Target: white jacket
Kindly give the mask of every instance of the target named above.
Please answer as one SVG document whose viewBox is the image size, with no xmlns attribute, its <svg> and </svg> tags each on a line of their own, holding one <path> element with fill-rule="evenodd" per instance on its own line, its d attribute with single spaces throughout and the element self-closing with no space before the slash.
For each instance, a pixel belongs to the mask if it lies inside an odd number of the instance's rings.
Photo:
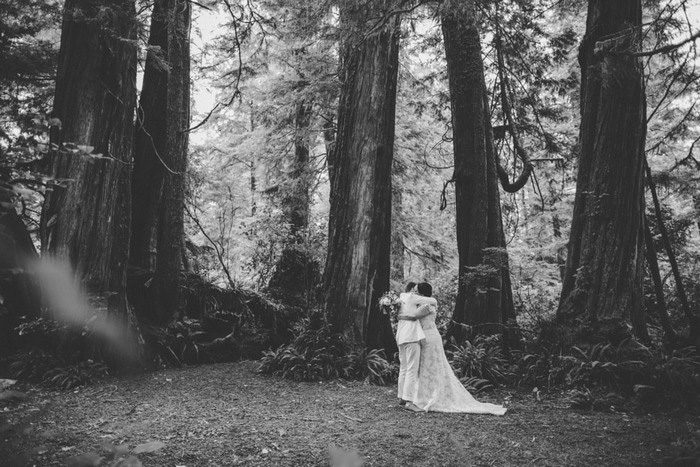
<svg viewBox="0 0 700 467">
<path fill-rule="evenodd" d="M 419 341 L 425 339 L 425 335 L 422 328 L 419 320 L 399 320 L 397 326 L 396 340 L 398 345 Z M 410 292 L 399 294 L 399 299 L 401 303 L 401 307 L 399 313 L 400 316 L 405 316 L 414 317 L 419 307 L 423 305 L 428 305 L 437 306 L 437 300 L 431 297 L 426 297 Z"/>
</svg>

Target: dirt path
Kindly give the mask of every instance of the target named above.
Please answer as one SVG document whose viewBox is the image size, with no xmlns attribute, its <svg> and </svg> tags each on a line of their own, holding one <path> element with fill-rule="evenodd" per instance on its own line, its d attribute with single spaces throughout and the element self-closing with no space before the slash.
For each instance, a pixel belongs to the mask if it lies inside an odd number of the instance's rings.
<svg viewBox="0 0 700 467">
<path fill-rule="evenodd" d="M 62 466 L 69 457 L 91 451 L 106 454 L 100 443 L 128 444 L 130 448 L 153 441 L 165 443 L 158 451 L 138 455 L 144 466 L 327 466 L 329 445 L 358 450 L 366 466 L 522 466 L 659 465 L 665 456 L 679 455 L 679 446 L 700 438 L 700 419 L 681 415 L 631 415 L 616 413 L 580 413 L 567 408 L 564 401 L 555 399 L 538 402 L 531 394 L 500 391 L 479 398 L 490 402 L 505 402 L 510 410 L 504 417 L 446 414 L 414 414 L 398 408 L 393 387 L 378 387 L 356 382 L 297 383 L 255 374 L 255 361 L 174 369 L 113 381 L 67 393 L 32 391 L 30 401 L 6 407 L 0 425 L 2 465 Z"/>
</svg>

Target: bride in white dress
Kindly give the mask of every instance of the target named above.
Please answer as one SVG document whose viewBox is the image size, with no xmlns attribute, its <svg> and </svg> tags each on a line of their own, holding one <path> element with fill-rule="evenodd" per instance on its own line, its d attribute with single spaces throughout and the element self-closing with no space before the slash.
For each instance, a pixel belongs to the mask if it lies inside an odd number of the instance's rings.
<svg viewBox="0 0 700 467">
<path fill-rule="evenodd" d="M 428 315 L 419 319 L 426 337 L 421 344 L 420 360 L 417 397 L 413 404 L 409 403 L 405 408 L 415 411 L 461 413 L 505 415 L 507 409 L 500 405 L 478 402 L 466 389 L 455 375 L 446 357 L 443 347 L 442 338 L 435 325 L 436 311 L 435 307 L 431 307 Z M 432 296 L 432 287 L 427 283 L 420 283 L 417 290 L 422 296 Z"/>
</svg>

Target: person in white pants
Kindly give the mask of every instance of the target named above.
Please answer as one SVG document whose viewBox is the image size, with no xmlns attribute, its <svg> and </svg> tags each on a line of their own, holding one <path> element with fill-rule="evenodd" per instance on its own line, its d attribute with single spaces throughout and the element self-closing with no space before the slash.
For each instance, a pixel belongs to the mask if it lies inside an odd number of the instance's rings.
<svg viewBox="0 0 700 467">
<path fill-rule="evenodd" d="M 398 395 L 400 406 L 415 400 L 417 393 L 417 387 L 421 348 L 420 341 L 425 339 L 425 335 L 422 329 L 419 319 L 429 314 L 429 306 L 436 306 L 437 302 L 434 298 L 421 296 L 415 292 L 416 283 L 410 281 L 406 287 L 406 292 L 399 295 L 401 306 L 399 311 L 396 338 L 399 351 L 400 369 L 398 383 Z"/>
</svg>

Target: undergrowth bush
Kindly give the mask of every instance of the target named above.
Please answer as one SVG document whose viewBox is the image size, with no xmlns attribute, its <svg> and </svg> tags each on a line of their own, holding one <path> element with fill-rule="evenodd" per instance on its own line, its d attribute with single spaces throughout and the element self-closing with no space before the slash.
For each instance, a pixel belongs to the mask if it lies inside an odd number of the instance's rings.
<svg viewBox="0 0 700 467">
<path fill-rule="evenodd" d="M 586 406 L 591 398 L 590 388 L 619 392 L 628 396 L 636 395 L 648 402 L 663 399 L 679 402 L 697 400 L 700 395 L 700 355 L 695 347 L 668 350 L 650 347 L 631 338 L 614 345 L 608 341 L 585 347 L 572 346 L 569 353 L 554 353 L 545 348 L 541 348 L 536 352 L 513 352 L 515 380 L 517 384 L 550 388 L 555 387 L 570 388 L 576 390 L 575 405 Z"/>
<path fill-rule="evenodd" d="M 203 357 L 200 346 L 203 339 L 207 334 L 202 329 L 198 320 L 185 319 L 164 327 L 154 326 L 144 327 L 144 335 L 152 353 L 150 358 L 157 366 L 179 366 L 186 364 L 204 363 L 206 361 Z"/>
<path fill-rule="evenodd" d="M 349 379 L 364 380 L 374 384 L 381 385 L 396 381 L 398 374 L 398 369 L 396 365 L 387 361 L 382 351 L 365 349 L 357 351 L 350 350 L 341 334 L 332 333 L 329 325 L 322 320 L 302 319 L 295 329 L 296 338 L 290 343 L 271 351 L 265 351 L 260 361 L 259 373 L 270 374 L 297 381 L 316 381 L 341 377 Z"/>
<path fill-rule="evenodd" d="M 102 363 L 91 360 L 87 360 L 68 363 L 59 357 L 47 353 L 42 350 L 36 349 L 17 353 L 8 359 L 8 374 L 15 379 L 41 384 L 50 388 L 67 390 L 77 387 L 91 384 L 103 378 L 109 374 L 107 366 Z"/>
<path fill-rule="evenodd" d="M 465 341 L 463 345 L 455 345 L 446 352 L 456 375 L 461 378 L 476 378 L 480 380 L 484 380 L 492 385 L 495 385 L 506 380 L 509 373 L 506 360 L 503 355 L 500 343 L 500 336 L 478 336 L 471 341 Z M 484 388 L 483 383 L 479 386 Z"/>
<path fill-rule="evenodd" d="M 69 389 L 90 384 L 108 375 L 108 368 L 94 356 L 99 357 L 99 351 L 91 325 L 92 320 L 88 320 L 83 326 L 72 326 L 44 317 L 26 320 L 15 329 L 21 345 L 20 350 L 2 359 L 0 363 L 0 371 L 9 377 L 57 389 Z"/>
<path fill-rule="evenodd" d="M 473 377 L 464 377 L 460 378 L 460 381 L 465 388 L 472 394 L 476 394 L 493 389 L 494 385 L 487 380 L 471 376 Z"/>
</svg>

